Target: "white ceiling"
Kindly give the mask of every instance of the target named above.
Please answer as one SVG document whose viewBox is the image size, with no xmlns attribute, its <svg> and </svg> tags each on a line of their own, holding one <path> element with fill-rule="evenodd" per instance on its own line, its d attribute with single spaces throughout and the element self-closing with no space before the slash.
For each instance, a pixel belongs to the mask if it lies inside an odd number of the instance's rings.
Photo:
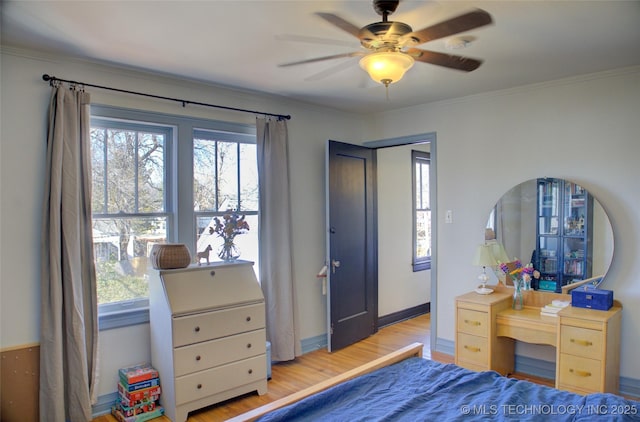
<svg viewBox="0 0 640 422">
<path fill-rule="evenodd" d="M 421 48 L 484 59 L 483 65 L 471 74 L 417 62 L 401 81 L 390 86 L 387 100 L 384 87 L 371 81 L 359 66 L 357 57 L 282 68 L 277 64 L 360 50 L 358 40 L 316 16 L 314 12 L 332 12 L 360 27 L 382 19 L 374 12 L 371 0 L 333 1 L 216 0 L 122 1 L 10 1 L 2 0 L 2 45 L 41 50 L 170 74 L 227 86 L 264 92 L 350 111 L 374 112 L 605 70 L 640 64 L 640 1 L 456 1 L 404 0 L 389 19 L 408 23 L 415 31 L 476 8 L 484 9 L 492 15 L 495 24 L 467 32 L 477 39 L 464 50 L 446 50 L 444 39 L 422 44 Z M 302 42 L 302 37 L 318 38 L 327 42 Z"/>
</svg>

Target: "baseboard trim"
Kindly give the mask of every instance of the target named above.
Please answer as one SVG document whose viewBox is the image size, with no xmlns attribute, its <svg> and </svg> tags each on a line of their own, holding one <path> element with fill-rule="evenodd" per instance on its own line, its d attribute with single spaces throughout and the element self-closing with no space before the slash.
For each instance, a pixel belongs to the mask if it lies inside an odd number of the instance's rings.
<svg viewBox="0 0 640 422">
<path fill-rule="evenodd" d="M 98 397 L 96 404 L 92 406 L 92 415 L 94 418 L 111 412 L 111 409 L 115 402 L 118 396 L 117 391 L 112 393 L 106 394 Z"/>
<path fill-rule="evenodd" d="M 301 347 L 302 355 L 319 349 L 326 348 L 328 344 L 327 341 L 327 337 L 326 333 L 317 336 L 301 340 Z"/>
<path fill-rule="evenodd" d="M 430 313 L 430 302 L 409 308 L 386 315 L 378 318 L 378 328 L 381 328 L 409 319 L 425 314 Z"/>
</svg>

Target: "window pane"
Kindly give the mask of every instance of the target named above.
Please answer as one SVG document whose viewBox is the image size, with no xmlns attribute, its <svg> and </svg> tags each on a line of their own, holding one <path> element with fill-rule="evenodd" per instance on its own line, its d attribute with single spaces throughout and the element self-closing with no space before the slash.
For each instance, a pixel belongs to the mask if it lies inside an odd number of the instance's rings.
<svg viewBox="0 0 640 422">
<path fill-rule="evenodd" d="M 421 187 L 420 185 L 421 192 L 420 196 L 421 200 L 421 204 L 420 209 L 430 209 L 430 205 L 429 200 L 430 196 L 429 191 L 429 164 L 425 163 L 420 164 L 421 170 Z"/>
<path fill-rule="evenodd" d="M 136 132 L 120 130 L 107 129 L 107 178 L 106 182 L 107 188 L 107 213 L 116 213 L 120 212 L 131 213 L 135 213 L 135 188 L 136 174 L 135 170 L 136 144 Z"/>
<path fill-rule="evenodd" d="M 131 300 L 148 297 L 148 281 L 146 276 L 147 268 L 150 264 L 148 259 L 149 253 L 153 245 L 166 240 L 167 217 L 132 218 L 93 218 L 93 238 L 97 277 L 98 281 L 97 290 L 99 304 Z"/>
<path fill-rule="evenodd" d="M 144 133 L 140 132 L 138 135 L 138 167 L 137 174 L 138 182 L 137 186 L 138 194 L 138 201 L 137 212 L 147 213 L 164 211 L 164 152 L 165 138 L 163 134 L 149 133 Z"/>
<path fill-rule="evenodd" d="M 105 213 L 106 211 L 105 182 L 105 157 L 104 153 L 105 147 L 105 139 L 106 133 L 103 128 L 91 128 L 91 155 L 92 177 L 92 212 L 97 213 Z"/>
<path fill-rule="evenodd" d="M 431 256 L 431 211 L 416 211 L 416 258 L 426 258 Z"/>
<path fill-rule="evenodd" d="M 194 210 L 199 211 L 211 211 L 216 210 L 216 141 L 200 139 L 194 139 L 193 143 L 194 177 Z"/>
<path fill-rule="evenodd" d="M 221 142 L 217 142 L 218 147 L 217 156 L 218 183 L 219 195 L 218 211 L 225 211 L 231 209 L 237 209 L 239 200 L 238 195 L 238 144 L 234 142 Z"/>
<path fill-rule="evenodd" d="M 257 148 L 255 144 L 240 144 L 240 185 L 241 189 L 240 208 L 242 210 L 257 211 L 259 207 L 259 197 L 257 165 Z"/>
<path fill-rule="evenodd" d="M 211 248 L 209 255 L 210 262 L 222 260 L 217 256 L 223 244 L 223 239 L 213 232 L 213 228 L 215 225 L 214 216 L 199 216 L 196 218 L 197 230 L 197 252 L 203 252 L 210 244 Z M 249 231 L 243 234 L 237 235 L 234 240 L 235 244 L 238 248 L 241 254 L 241 259 L 255 262 L 254 270 L 259 268 L 258 255 L 258 215 L 246 215 L 246 220 L 249 225 Z M 202 263 L 206 262 L 203 258 Z"/>
</svg>

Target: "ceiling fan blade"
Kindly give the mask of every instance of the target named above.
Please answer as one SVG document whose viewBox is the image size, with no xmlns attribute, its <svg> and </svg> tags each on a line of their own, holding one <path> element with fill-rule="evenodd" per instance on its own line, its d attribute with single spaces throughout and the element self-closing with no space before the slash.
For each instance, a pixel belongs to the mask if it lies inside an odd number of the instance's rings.
<svg viewBox="0 0 640 422">
<path fill-rule="evenodd" d="M 315 14 L 317 15 L 333 25 L 337 27 L 359 39 L 361 38 L 361 29 L 355 25 L 332 13 L 318 12 Z M 369 31 L 363 28 L 366 37 L 374 38 L 376 36 Z"/>
<path fill-rule="evenodd" d="M 305 81 L 317 81 L 344 70 L 354 65 L 353 61 L 342 61 L 335 65 L 333 65 L 328 68 L 304 78 Z"/>
<path fill-rule="evenodd" d="M 293 62 L 281 64 L 277 65 L 280 67 L 285 67 L 303 64 L 317 62 L 327 60 L 350 57 L 361 56 L 367 54 L 363 52 L 348 52 L 350 53 L 345 53 L 328 56 L 320 57 Z"/>
<path fill-rule="evenodd" d="M 426 42 L 442 38 L 490 24 L 492 21 L 491 15 L 487 12 L 478 8 L 477 10 L 467 13 L 414 32 L 407 34 L 402 37 L 401 42 L 413 41 L 417 40 L 416 45 L 426 43 Z"/>
<path fill-rule="evenodd" d="M 470 58 L 431 51 L 424 50 L 416 48 L 410 48 L 405 51 L 405 53 L 413 57 L 417 61 L 436 65 L 468 72 L 470 72 L 476 69 L 482 64 L 481 60 Z"/>
<path fill-rule="evenodd" d="M 333 45 L 349 47 L 356 48 L 360 45 L 355 41 L 350 41 L 336 40 L 318 37 L 305 36 L 289 34 L 280 34 L 275 36 L 275 39 L 279 41 L 286 41 L 301 42 L 315 44 Z"/>
</svg>

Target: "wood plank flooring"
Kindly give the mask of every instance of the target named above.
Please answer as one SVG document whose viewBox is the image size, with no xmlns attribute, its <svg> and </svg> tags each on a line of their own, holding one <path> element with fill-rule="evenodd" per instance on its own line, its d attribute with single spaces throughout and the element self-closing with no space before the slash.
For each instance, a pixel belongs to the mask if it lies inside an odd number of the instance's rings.
<svg viewBox="0 0 640 422">
<path fill-rule="evenodd" d="M 214 405 L 189 414 L 188 422 L 211 422 L 222 421 L 268 403 L 361 365 L 414 342 L 424 343 L 424 357 L 447 363 L 453 363 L 453 356 L 430 352 L 430 314 L 425 314 L 412 319 L 400 322 L 380 329 L 378 333 L 353 345 L 330 354 L 324 349 L 314 351 L 303 355 L 290 362 L 277 363 L 272 366 L 272 378 L 268 384 L 268 393 L 262 396 L 252 393 Z M 111 415 L 103 415 L 93 420 L 93 422 L 117 422 Z M 551 385 L 547 380 L 529 379 L 533 381 Z M 153 420 L 159 422 L 167 422 L 168 418 L 164 417 Z"/>
</svg>

